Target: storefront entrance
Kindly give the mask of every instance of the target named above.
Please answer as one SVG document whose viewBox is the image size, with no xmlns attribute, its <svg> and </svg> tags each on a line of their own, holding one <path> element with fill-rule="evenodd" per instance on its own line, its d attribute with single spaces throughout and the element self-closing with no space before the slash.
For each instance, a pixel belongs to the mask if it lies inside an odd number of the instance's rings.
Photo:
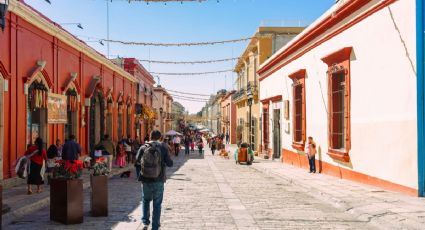
<svg viewBox="0 0 425 230">
<path fill-rule="evenodd" d="M 78 95 L 76 90 L 74 89 L 68 89 L 66 93 L 67 99 L 67 122 L 65 125 L 65 139 L 69 139 L 70 135 L 75 135 L 77 139 L 78 137 L 78 133 L 77 135 L 78 129 Z"/>
<path fill-rule="evenodd" d="M 47 95 L 49 90 L 45 83 L 39 77 L 30 84 L 28 88 L 27 103 L 27 131 L 26 144 L 33 144 L 37 137 L 42 137 L 45 147 L 47 147 L 48 139 L 48 133 L 47 110 Z"/>
<path fill-rule="evenodd" d="M 281 153 L 281 134 L 280 115 L 280 109 L 274 109 L 273 112 L 273 159 L 280 159 Z"/>
<path fill-rule="evenodd" d="M 103 105 L 105 104 L 103 98 L 102 93 L 98 91 L 96 91 L 92 97 L 91 99 L 90 108 L 89 141 L 90 151 L 93 151 L 96 144 L 100 142 L 101 138 L 104 133 L 105 129 L 104 125 L 105 121 L 104 110 L 105 106 Z"/>
</svg>

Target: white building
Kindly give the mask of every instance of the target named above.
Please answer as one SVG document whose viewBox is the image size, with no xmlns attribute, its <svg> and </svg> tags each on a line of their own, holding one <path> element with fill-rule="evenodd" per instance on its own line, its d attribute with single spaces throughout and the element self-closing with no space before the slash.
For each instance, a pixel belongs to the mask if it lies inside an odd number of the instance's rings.
<svg viewBox="0 0 425 230">
<path fill-rule="evenodd" d="M 307 168 L 308 162 L 303 151 L 308 136 L 312 136 L 317 144 L 316 164 L 320 172 L 348 179 L 414 195 L 418 194 L 418 168 L 416 76 L 416 63 L 415 0 L 341 0 L 311 25 L 274 55 L 260 67 L 260 99 L 262 103 L 262 144 L 272 158 L 280 158 L 283 162 Z"/>
</svg>

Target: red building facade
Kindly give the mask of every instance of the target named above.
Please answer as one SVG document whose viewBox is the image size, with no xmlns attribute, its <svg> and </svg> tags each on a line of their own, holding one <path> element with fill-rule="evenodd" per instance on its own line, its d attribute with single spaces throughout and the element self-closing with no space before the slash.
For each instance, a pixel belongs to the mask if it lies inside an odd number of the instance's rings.
<svg viewBox="0 0 425 230">
<path fill-rule="evenodd" d="M 150 75 L 139 65 L 129 64 L 125 66 L 129 73 L 103 56 L 87 45 L 24 3 L 15 1 L 11 1 L 6 19 L 7 25 L 4 32 L 0 32 L 0 135 L 2 179 L 7 179 L 15 177 L 13 168 L 17 158 L 23 155 L 27 147 L 37 135 L 43 138 L 46 146 L 53 144 L 59 138 L 62 142 L 71 134 L 75 135 L 83 150 L 83 155 L 87 155 L 106 132 L 116 141 L 122 136 L 140 137 L 144 135 L 145 129 L 137 128 L 146 116 L 138 116 L 143 112 L 137 104 L 144 104 L 148 107 L 152 105 L 152 95 L 145 91 L 141 93 L 141 83 L 152 90 L 154 81 Z M 47 118 L 49 110 L 46 101 L 49 94 L 64 95 L 67 99 L 67 124 L 48 123 Z"/>
</svg>

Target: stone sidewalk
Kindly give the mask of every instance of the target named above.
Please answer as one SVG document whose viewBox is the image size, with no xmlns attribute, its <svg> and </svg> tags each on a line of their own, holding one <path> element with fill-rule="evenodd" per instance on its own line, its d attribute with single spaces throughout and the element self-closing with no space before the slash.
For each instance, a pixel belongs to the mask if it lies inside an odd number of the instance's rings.
<svg viewBox="0 0 425 230">
<path fill-rule="evenodd" d="M 2 224 L 6 225 L 23 216 L 27 214 L 35 211 L 44 207 L 47 207 L 50 203 L 50 188 L 46 183 L 43 187 L 43 192 L 39 194 L 35 193 L 36 190 L 34 185 L 33 188 L 34 193 L 30 195 L 27 195 L 27 187 L 26 183 L 14 187 L 3 190 L 3 204 L 10 206 L 10 211 L 2 215 Z M 83 188 L 86 189 L 90 187 L 90 171 L 84 168 L 82 177 L 83 181 Z M 131 165 L 127 168 L 113 168 L 111 173 L 110 173 L 109 177 L 116 175 L 133 168 Z"/>
<path fill-rule="evenodd" d="M 223 229 L 316 229 L 375 229 L 366 221 L 362 221 L 355 218 L 349 213 L 344 212 L 310 195 L 310 192 L 305 192 L 297 186 L 277 176 L 269 176 L 251 166 L 237 165 L 231 160 L 211 155 L 208 149 L 204 156 L 194 152 L 188 156 L 181 154 L 177 157 L 173 157 L 176 166 L 167 170 L 168 179 L 165 188 L 164 200 L 162 208 L 161 225 L 161 230 L 189 229 L 204 230 Z M 88 229 L 92 230 L 103 229 L 141 229 L 140 184 L 133 178 L 119 178 L 115 176 L 109 180 L 109 216 L 95 218 L 89 216 L 89 191 L 85 189 L 84 216 L 84 223 L 79 225 L 65 226 L 49 220 L 49 208 L 45 207 L 22 217 L 7 225 L 3 229 Z"/>
<path fill-rule="evenodd" d="M 204 229 L 208 230 L 219 229 L 231 230 L 236 229 L 252 230 L 257 229 L 375 229 L 366 221 L 357 220 L 347 213 L 343 213 L 338 209 L 311 196 L 307 193 L 298 191 L 298 187 L 288 183 L 277 177 L 271 177 L 249 166 L 243 165 L 236 165 L 234 161 L 211 155 L 207 148 L 205 156 L 198 156 L 197 153 L 191 155 L 189 160 L 177 171 L 171 176 L 166 185 L 161 220 L 162 230 L 188 229 Z M 121 222 L 116 225 L 114 229 L 142 229 L 140 223 Z M 140 206 L 129 215 L 136 219 L 141 219 Z"/>
<path fill-rule="evenodd" d="M 350 214 L 360 221 L 367 221 L 371 224 L 379 228 L 386 229 L 424 229 L 425 221 L 425 199 L 410 196 L 359 183 L 322 174 L 309 174 L 306 170 L 276 161 L 259 159 L 257 157 L 252 167 L 257 170 L 271 176 L 282 178 L 283 180 L 300 188 L 300 191 L 306 192 L 318 199 L 322 201 L 330 204 L 346 213 Z M 234 151 L 237 146 L 232 145 L 227 148 Z"/>
</svg>

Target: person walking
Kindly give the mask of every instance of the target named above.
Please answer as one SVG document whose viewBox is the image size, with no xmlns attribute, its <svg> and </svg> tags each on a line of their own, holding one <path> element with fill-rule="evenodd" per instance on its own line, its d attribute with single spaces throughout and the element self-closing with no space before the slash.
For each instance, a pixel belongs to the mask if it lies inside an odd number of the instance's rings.
<svg viewBox="0 0 425 230">
<path fill-rule="evenodd" d="M 229 133 L 226 133 L 226 137 L 225 135 L 226 140 L 226 144 L 230 144 L 229 143 L 230 138 Z"/>
<path fill-rule="evenodd" d="M 65 160 L 78 160 L 81 153 L 81 147 L 75 140 L 75 135 L 71 134 L 69 137 L 69 138 L 63 146 L 62 149 L 62 159 Z"/>
<path fill-rule="evenodd" d="M 199 155 L 202 155 L 203 151 L 203 143 L 201 138 L 200 140 L 198 140 L 197 146 L 199 151 Z"/>
<path fill-rule="evenodd" d="M 173 162 L 171 159 L 167 148 L 158 141 L 161 137 L 161 131 L 155 130 L 151 132 L 151 141 L 142 146 L 138 152 L 136 158 L 141 164 L 140 180 L 142 183 L 142 222 L 144 226 L 143 229 L 147 230 L 151 222 L 150 219 L 150 202 L 153 201 L 152 222 L 152 230 L 158 230 L 160 227 L 161 208 L 164 194 L 164 184 L 166 180 L 166 167 L 173 167 Z"/>
<path fill-rule="evenodd" d="M 125 167 L 126 165 L 126 153 L 123 142 L 120 142 L 118 145 L 118 149 L 116 161 L 116 165 L 121 168 Z"/>
<path fill-rule="evenodd" d="M 191 152 L 194 152 L 195 142 L 194 138 L 191 138 L 191 144 L 190 142 Z"/>
<path fill-rule="evenodd" d="M 214 156 L 215 151 L 217 148 L 217 142 L 216 138 L 213 138 L 211 142 L 211 147 L 212 155 Z"/>
<path fill-rule="evenodd" d="M 48 183 L 49 184 L 52 176 L 53 168 L 54 168 L 56 164 L 56 160 L 60 159 L 62 148 L 62 147 L 60 139 L 56 139 L 56 144 L 53 144 L 48 148 L 47 153 L 46 171 Z"/>
<path fill-rule="evenodd" d="M 316 144 L 313 139 L 314 138 L 310 136 L 309 138 L 308 136 L 308 143 L 306 147 L 306 152 L 309 162 L 309 166 L 310 170 L 309 173 L 316 173 L 315 156 L 316 152 Z"/>
<path fill-rule="evenodd" d="M 189 155 L 190 153 L 190 143 L 191 141 L 189 136 L 186 136 L 184 140 L 185 148 L 185 155 Z"/>
<path fill-rule="evenodd" d="M 130 162 L 134 163 L 134 161 L 132 155 L 132 150 L 133 142 L 130 135 L 128 135 L 126 139 L 123 139 L 123 142 L 126 154 L 126 160 L 129 164 Z"/>
<path fill-rule="evenodd" d="M 173 138 L 174 150 L 175 156 L 178 156 L 180 150 L 180 146 L 181 140 L 179 136 L 177 135 Z"/>
<path fill-rule="evenodd" d="M 103 150 L 102 154 L 107 160 L 108 168 L 110 172 L 112 170 L 113 160 L 114 156 L 116 156 L 116 149 L 108 134 L 105 134 L 102 140 L 97 146 Z"/>
<path fill-rule="evenodd" d="M 35 141 L 34 145 L 31 145 L 28 149 L 25 154 L 26 157 L 29 158 L 29 174 L 27 180 L 27 194 L 32 194 L 32 185 L 37 185 L 37 193 L 43 192 L 42 191 L 42 186 L 44 183 L 43 179 L 44 177 L 44 170 L 45 162 L 47 159 L 47 155 L 46 151 L 43 147 L 43 141 L 42 139 L 38 137 Z"/>
</svg>

